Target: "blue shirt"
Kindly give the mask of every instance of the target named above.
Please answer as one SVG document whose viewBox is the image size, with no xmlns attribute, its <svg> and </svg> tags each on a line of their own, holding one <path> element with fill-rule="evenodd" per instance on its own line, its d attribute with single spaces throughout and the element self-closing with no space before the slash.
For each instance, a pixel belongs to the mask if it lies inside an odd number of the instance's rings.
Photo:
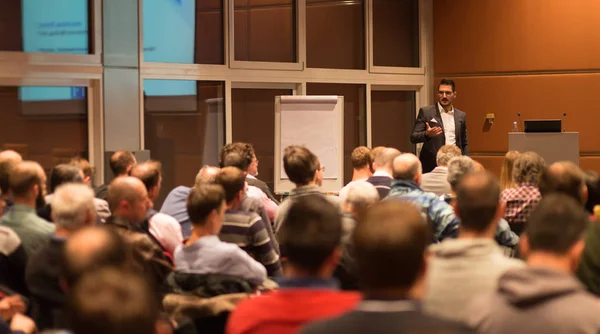
<svg viewBox="0 0 600 334">
<path fill-rule="evenodd" d="M 191 188 L 183 186 L 178 186 L 171 191 L 163 202 L 160 212 L 168 215 L 176 219 L 181 225 L 182 234 L 184 239 L 188 239 L 190 237 L 192 228 L 186 205 L 187 199 L 191 191 Z"/>
<path fill-rule="evenodd" d="M 176 270 L 187 273 L 204 274 L 217 274 L 228 275 L 238 277 L 248 281 L 258 286 L 262 284 L 267 276 L 265 267 L 236 245 L 223 242 L 215 235 L 200 238 L 190 245 L 176 247 L 174 258 Z"/>
</svg>

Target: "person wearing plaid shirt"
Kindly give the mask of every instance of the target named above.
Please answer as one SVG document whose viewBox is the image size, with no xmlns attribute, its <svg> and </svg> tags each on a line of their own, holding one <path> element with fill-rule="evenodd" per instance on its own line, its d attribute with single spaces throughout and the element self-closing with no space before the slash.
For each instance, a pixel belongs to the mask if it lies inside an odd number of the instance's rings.
<svg viewBox="0 0 600 334">
<path fill-rule="evenodd" d="M 541 156 L 534 152 L 525 152 L 518 157 L 514 164 L 513 171 L 513 180 L 517 187 L 504 190 L 501 195 L 501 200 L 506 202 L 506 206 L 504 218 L 506 219 L 514 232 L 520 235 L 522 233 L 531 214 L 538 204 L 541 199 L 541 194 L 538 188 L 539 181 L 545 166 L 545 161 Z"/>
</svg>

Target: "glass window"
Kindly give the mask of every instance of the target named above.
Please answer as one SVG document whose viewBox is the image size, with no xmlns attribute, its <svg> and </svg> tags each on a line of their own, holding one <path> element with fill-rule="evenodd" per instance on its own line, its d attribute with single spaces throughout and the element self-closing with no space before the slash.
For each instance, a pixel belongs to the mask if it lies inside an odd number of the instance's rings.
<svg viewBox="0 0 600 334">
<path fill-rule="evenodd" d="M 162 190 L 155 204 L 159 208 L 170 190 L 181 185 L 192 186 L 197 173 L 203 165 L 217 165 L 218 159 L 218 153 L 222 146 L 225 138 L 224 121 L 224 82 L 200 82 L 185 80 L 176 81 L 172 80 L 152 80 L 146 79 L 144 83 L 144 120 L 145 148 L 150 151 L 151 158 L 161 162 L 163 170 Z"/>
<path fill-rule="evenodd" d="M 373 0 L 373 65 L 378 66 L 407 67 L 419 67 L 419 21 L 418 0 Z"/>
<path fill-rule="evenodd" d="M 275 96 L 290 95 L 294 93 L 289 89 L 249 89 L 237 88 L 232 90 L 232 137 L 234 142 L 246 142 L 252 144 L 256 152 L 257 158 L 259 161 L 259 173 L 258 178 L 264 182 L 272 189 L 274 189 L 274 177 L 275 115 Z"/>
<path fill-rule="evenodd" d="M 307 66 L 314 68 L 359 69 L 365 69 L 365 39 L 364 0 L 307 0 L 306 11 Z"/>
<path fill-rule="evenodd" d="M 82 54 L 94 53 L 90 46 L 91 34 L 89 27 L 92 0 L 85 1 L 61 0 L 46 1 L 42 0 L 11 0 L 9 1 L 0 1 L 0 51 L 16 51 L 49 53 Z"/>
<path fill-rule="evenodd" d="M 71 158 L 78 155 L 88 158 L 88 117 L 86 93 L 86 87 L 26 87 L 0 86 L 0 149 L 12 149 L 21 153 L 25 159 L 38 161 L 47 172 L 57 164 L 67 161 Z"/>
<path fill-rule="evenodd" d="M 235 60 L 244 61 L 283 62 L 296 62 L 296 0 L 234 0 L 234 40 Z"/>
<path fill-rule="evenodd" d="M 394 147 L 403 152 L 414 152 L 414 145 L 410 142 L 410 138 L 415 118 L 415 91 L 371 91 L 371 134 L 373 147 L 380 146 Z"/>
<path fill-rule="evenodd" d="M 366 125 L 365 120 L 366 116 L 365 101 L 365 86 L 358 84 L 335 84 L 307 83 L 307 95 L 331 95 L 344 96 L 344 184 L 351 182 L 353 170 L 350 159 L 351 154 L 355 147 L 362 145 L 366 145 Z"/>
<path fill-rule="evenodd" d="M 151 62 L 213 64 L 224 64 L 223 0 L 143 0 L 143 27 L 144 61 Z"/>
</svg>

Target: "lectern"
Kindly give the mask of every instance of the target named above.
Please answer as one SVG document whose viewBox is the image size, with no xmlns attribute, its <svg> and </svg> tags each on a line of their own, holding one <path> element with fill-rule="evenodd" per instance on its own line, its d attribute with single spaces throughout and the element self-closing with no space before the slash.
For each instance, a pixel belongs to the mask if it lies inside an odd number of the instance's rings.
<svg viewBox="0 0 600 334">
<path fill-rule="evenodd" d="M 538 153 L 544 158 L 547 164 L 559 161 L 571 161 L 579 166 L 579 132 L 543 133 L 510 132 L 509 135 L 509 150 L 515 150 L 520 152 L 531 151 Z"/>
</svg>

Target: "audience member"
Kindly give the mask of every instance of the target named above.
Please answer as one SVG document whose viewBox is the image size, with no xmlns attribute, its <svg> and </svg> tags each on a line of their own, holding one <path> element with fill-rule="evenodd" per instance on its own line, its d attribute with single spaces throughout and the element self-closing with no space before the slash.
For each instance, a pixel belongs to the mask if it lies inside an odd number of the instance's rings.
<svg viewBox="0 0 600 334">
<path fill-rule="evenodd" d="M 455 237 L 458 229 L 459 219 L 455 216 L 451 206 L 432 193 L 424 192 L 420 187 L 422 174 L 421 163 L 419 159 L 416 155 L 409 153 L 398 155 L 393 161 L 393 172 L 394 180 L 391 185 L 391 189 L 386 200 L 402 200 L 410 202 L 417 206 L 425 215 L 430 223 L 433 230 L 433 239 L 435 243 L 449 237 Z"/>
<path fill-rule="evenodd" d="M 24 296 L 29 296 L 29 292 L 25 282 L 25 270 L 27 262 L 27 256 L 18 235 L 11 229 L 4 226 L 0 226 L 0 286 L 4 286 Z"/>
<path fill-rule="evenodd" d="M 456 196 L 456 191 L 461 180 L 465 176 L 471 173 L 477 173 L 484 172 L 485 170 L 477 168 L 476 162 L 467 156 L 460 156 L 451 159 L 448 164 L 448 181 L 451 186 L 451 195 L 443 197 L 446 202 L 454 206 L 454 200 Z M 512 255 L 515 251 L 514 247 L 518 245 L 519 241 L 519 236 L 511 230 L 510 226 L 504 218 L 499 218 L 495 238 L 498 244 L 509 248 L 508 253 Z"/>
<path fill-rule="evenodd" d="M 545 167 L 545 161 L 541 156 L 534 152 L 525 152 L 518 157 L 515 161 L 513 169 L 513 177 L 516 187 L 507 189 L 502 192 L 501 198 L 506 204 L 506 208 L 504 217 L 508 222 L 514 232 L 520 235 L 526 226 L 531 213 L 541 199 L 541 195 L 538 188 L 538 184 L 542 173 Z"/>
<path fill-rule="evenodd" d="M 525 236 L 521 243 L 522 251 L 527 259 L 527 268 L 509 270 L 500 278 L 498 290 L 490 295 L 477 298 L 467 312 L 468 323 L 482 333 L 596 333 L 600 331 L 600 320 L 597 316 L 600 312 L 600 305 L 595 297 L 586 292 L 584 286 L 576 280 L 573 274 L 577 267 L 584 248 L 583 236 L 588 223 L 588 218 L 580 203 L 564 194 L 551 194 L 544 197 L 531 215 L 525 230 Z"/>
<path fill-rule="evenodd" d="M 500 185 L 502 190 L 504 190 L 516 187 L 515 182 L 513 178 L 513 172 L 515 160 L 520 156 L 520 152 L 512 150 L 514 151 L 509 151 L 505 154 L 500 176 Z"/>
<path fill-rule="evenodd" d="M 243 172 L 237 168 L 233 167 L 225 167 L 220 170 L 215 180 L 216 184 L 222 186 L 225 192 L 225 197 L 227 209 L 219 236 L 222 241 L 238 245 L 255 259 L 264 265 L 269 276 L 278 276 L 281 271 L 281 265 L 274 241 L 270 239 L 267 227 L 258 214 L 239 210 L 240 203 L 244 197 L 245 176 Z"/>
<path fill-rule="evenodd" d="M 285 278 L 279 281 L 280 290 L 241 302 L 230 317 L 227 329 L 228 334 L 245 333 L 296 333 L 299 327 L 311 321 L 337 315 L 353 307 L 359 299 L 359 294 L 337 291 L 337 284 L 331 277 L 340 256 L 340 240 L 342 233 L 341 219 L 339 213 L 339 209 L 322 196 L 315 194 L 309 194 L 293 201 L 279 233 L 280 241 L 286 245 L 288 260 L 286 265 Z"/>
<path fill-rule="evenodd" d="M 37 209 L 36 211 L 39 216 L 47 221 L 53 222 L 51 201 L 53 198 L 53 194 L 60 185 L 68 183 L 83 183 L 82 173 L 80 169 L 74 166 L 66 164 L 60 164 L 55 166 L 51 169 L 48 183 L 49 187 L 49 194 L 44 197 L 45 205 Z"/>
<path fill-rule="evenodd" d="M 220 153 L 219 162 L 220 167 L 227 167 L 224 163 L 226 156 L 233 152 L 240 154 L 247 162 L 247 167 L 242 170 L 247 172 L 246 179 L 247 185 L 256 187 L 266 194 L 271 201 L 278 205 L 279 203 L 266 183 L 258 179 L 258 161 L 256 154 L 252 145 L 248 143 L 237 142 L 235 143 L 231 143 L 224 146 Z"/>
<path fill-rule="evenodd" d="M 371 183 L 364 181 L 349 184 L 347 195 L 342 204 L 342 209 L 343 213 L 342 220 L 342 254 L 339 266 L 336 270 L 334 276 L 339 279 L 343 290 L 358 290 L 358 276 L 353 258 L 353 249 L 351 239 L 354 229 L 369 207 L 380 200 L 378 191 Z"/>
<path fill-rule="evenodd" d="M 448 162 L 453 158 L 462 155 L 461 149 L 455 145 L 444 145 L 437 151 L 436 160 L 437 166 L 430 172 L 422 175 L 421 186 L 422 190 L 426 192 L 431 192 L 439 196 L 446 195 L 451 192 L 451 188 L 447 179 L 448 175 Z"/>
<path fill-rule="evenodd" d="M 593 171 L 588 171 L 584 173 L 586 174 L 585 180 L 586 186 L 588 190 L 588 198 L 585 205 L 586 211 L 591 214 L 594 214 L 594 207 L 600 204 L 600 179 L 597 173 Z"/>
<path fill-rule="evenodd" d="M 65 242 L 74 233 L 84 227 L 94 225 L 96 221 L 96 212 L 94 202 L 94 192 L 90 187 L 80 184 L 67 183 L 58 187 L 54 193 L 52 201 L 52 213 L 56 230 L 49 243 L 43 246 L 31 256 L 27 266 L 26 281 L 31 293 L 33 305 L 32 314 L 40 330 L 54 328 L 55 321 L 61 312 L 65 301 L 65 295 L 60 283 L 62 254 Z M 69 166 L 78 171 L 75 167 Z"/>
<path fill-rule="evenodd" d="M 266 194 L 258 188 L 253 186 L 249 186 L 246 180 L 245 182 L 245 195 L 240 206 L 243 211 L 249 211 L 258 213 L 263 221 L 270 230 L 270 236 L 272 236 L 272 226 L 271 221 L 273 221 L 276 212 L 278 208 L 277 204 L 268 198 Z M 247 181 L 248 179 L 246 169 L 247 171 L 248 160 L 244 156 L 234 151 L 232 151 L 226 155 L 221 163 L 221 167 L 235 167 L 241 170 L 244 174 Z"/>
<path fill-rule="evenodd" d="M 113 229 L 97 226 L 83 228 L 74 233 L 68 238 L 63 247 L 61 266 L 61 277 L 67 290 L 75 285 L 84 274 L 105 267 L 114 267 L 123 270 L 136 270 L 131 249 L 123 238 Z"/>
<path fill-rule="evenodd" d="M 148 278 L 161 287 L 167 275 L 171 272 L 172 268 L 168 259 L 164 256 L 159 244 L 148 231 L 143 228 L 142 224 L 146 218 L 147 212 L 152 204 L 148 196 L 147 190 L 142 182 L 135 177 L 123 176 L 117 178 L 112 181 L 108 189 L 108 196 L 107 198 L 112 214 L 106 224 L 119 233 L 126 241 L 133 251 L 136 263 Z"/>
<path fill-rule="evenodd" d="M 150 207 L 146 214 L 146 219 L 142 224 L 143 230 L 147 229 L 150 233 L 159 243 L 163 250 L 172 255 L 176 247 L 180 246 L 183 242 L 183 238 L 181 230 L 181 226 L 177 220 L 169 215 L 159 212 Z M 130 172 L 131 176 L 140 179 L 146 188 L 150 201 L 155 202 L 160 193 L 162 184 L 162 168 L 160 162 L 152 160 L 144 162 L 140 163 L 133 166 Z"/>
<path fill-rule="evenodd" d="M 81 157 L 76 157 L 71 159 L 69 163 L 70 165 L 78 167 L 82 171 L 83 175 L 83 183 L 93 189 L 92 179 L 93 175 L 93 171 L 92 167 L 89 162 L 85 159 Z M 111 215 L 107 201 L 105 199 L 95 198 L 94 203 L 95 201 L 96 212 L 100 223 L 105 223 L 108 218 Z"/>
<path fill-rule="evenodd" d="M 373 184 L 377 189 L 381 199 L 385 198 L 388 194 L 393 180 L 393 162 L 395 158 L 401 154 L 401 152 L 393 148 L 384 148 L 374 155 L 373 165 L 374 171 L 373 175 L 366 180 Z"/>
<path fill-rule="evenodd" d="M 280 204 L 275 220 L 274 229 L 276 233 L 281 227 L 282 222 L 285 221 L 288 210 L 295 200 L 307 195 L 316 194 L 326 197 L 330 201 L 339 208 L 340 206 L 339 199 L 335 196 L 330 196 L 322 189 L 323 169 L 317 157 L 311 151 L 304 147 L 300 146 L 289 146 L 284 150 L 283 163 L 285 172 L 289 179 L 296 186 L 290 193 L 289 197 Z"/>
<path fill-rule="evenodd" d="M 0 298 L 0 334 L 33 334 L 38 332 L 35 324 L 32 319 L 29 318 L 23 314 L 26 310 L 26 306 L 21 297 L 22 296 L 16 295 Z"/>
<path fill-rule="evenodd" d="M 17 152 L 10 150 L 5 150 L 0 152 L 0 206 L 2 209 L 0 212 L 0 217 L 9 210 L 13 203 L 12 194 L 11 196 L 9 185 L 9 177 L 11 172 L 15 165 L 22 161 L 22 157 Z"/>
<path fill-rule="evenodd" d="M 345 201 L 350 186 L 358 182 L 366 181 L 373 173 L 371 170 L 371 150 L 364 146 L 359 146 L 353 150 L 350 158 L 353 169 L 353 174 L 351 182 L 350 182 L 340 190 L 339 195 L 341 203 Z"/>
<path fill-rule="evenodd" d="M 422 333 L 457 332 L 461 329 L 460 325 L 432 317 L 421 312 L 419 303 L 411 299 L 414 289 L 423 282 L 426 270 L 425 250 L 431 239 L 430 231 L 423 221 L 420 211 L 412 204 L 396 201 L 388 201 L 375 205 L 368 210 L 364 219 L 357 225 L 353 237 L 355 255 L 365 298 L 357 305 L 356 309 L 336 318 L 321 321 L 307 326 L 301 333 L 315 334 L 320 333 Z"/>
<path fill-rule="evenodd" d="M 44 198 L 46 190 L 46 177 L 42 168 L 38 163 L 30 161 L 23 161 L 12 168 L 9 178 L 9 187 L 14 199 L 14 204 L 8 212 L 0 218 L 0 226 L 5 226 L 11 228 L 19 237 L 26 253 L 29 256 L 48 241 L 55 229 L 54 225 L 43 219 L 38 217 L 35 210 L 44 205 Z"/>
<path fill-rule="evenodd" d="M 236 245 L 220 241 L 218 235 L 222 227 L 226 208 L 225 193 L 222 187 L 218 185 L 199 185 L 192 189 L 187 202 L 188 213 L 193 225 L 191 237 L 184 246 L 178 246 L 175 252 L 175 264 L 177 271 L 198 274 L 217 274 L 234 276 L 245 279 L 257 286 L 261 285 L 266 278 L 266 272 L 265 267 L 250 256 Z"/>
<path fill-rule="evenodd" d="M 110 159 L 109 165 L 115 179 L 116 178 L 122 176 L 127 176 L 133 166 L 137 162 L 135 157 L 132 152 L 125 150 L 114 152 Z M 108 184 L 104 184 L 96 188 L 96 197 L 107 201 L 108 191 Z"/>
<path fill-rule="evenodd" d="M 187 210 L 187 198 L 188 198 L 192 188 L 185 186 L 178 186 L 169 192 L 169 193 L 163 202 L 160 212 L 175 218 L 181 226 L 181 228 L 184 239 L 190 238 L 192 227 Z M 194 185 L 214 183 L 215 178 L 219 171 L 218 167 L 209 166 L 205 165 L 200 169 L 195 178 Z"/>
<path fill-rule="evenodd" d="M 74 334 L 149 334 L 157 333 L 157 325 L 159 313 L 159 306 L 156 302 L 155 292 L 143 277 L 130 272 L 109 268 L 104 268 L 98 270 L 85 273 L 69 292 L 68 305 L 68 311 L 71 328 Z"/>
<path fill-rule="evenodd" d="M 523 262 L 505 257 L 501 249 L 493 239 L 498 228 L 498 223 L 504 212 L 504 203 L 500 202 L 500 187 L 494 176 L 486 172 L 478 172 L 465 175 L 456 189 L 456 203 L 454 209 L 461 222 L 459 229 L 458 239 L 449 239 L 439 244 L 431 246 L 429 250 L 431 254 L 426 282 L 424 305 L 425 311 L 433 315 L 461 322 L 465 320 L 465 309 L 473 298 L 481 294 L 496 291 L 498 279 L 508 269 L 523 266 Z"/>
<path fill-rule="evenodd" d="M 539 190 L 542 197 L 554 193 L 561 193 L 571 197 L 572 198 L 583 205 L 587 202 L 588 192 L 585 180 L 585 173 L 576 165 L 569 161 L 560 161 L 551 164 L 542 171 L 539 183 Z"/>
</svg>

